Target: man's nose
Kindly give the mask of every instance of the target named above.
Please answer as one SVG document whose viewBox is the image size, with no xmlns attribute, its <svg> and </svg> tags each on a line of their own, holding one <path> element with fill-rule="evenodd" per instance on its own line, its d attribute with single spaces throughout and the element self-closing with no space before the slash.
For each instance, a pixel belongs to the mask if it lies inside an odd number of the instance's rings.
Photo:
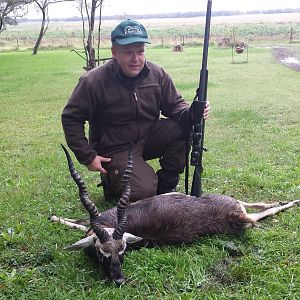
<svg viewBox="0 0 300 300">
<path fill-rule="evenodd" d="M 131 60 L 135 61 L 139 58 L 138 57 L 137 53 L 133 53 L 131 59 Z"/>
</svg>

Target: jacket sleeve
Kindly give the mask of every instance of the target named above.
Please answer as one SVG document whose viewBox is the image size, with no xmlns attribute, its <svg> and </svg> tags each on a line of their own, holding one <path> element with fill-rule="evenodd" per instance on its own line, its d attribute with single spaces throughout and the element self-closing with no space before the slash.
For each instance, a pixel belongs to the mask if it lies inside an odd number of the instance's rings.
<svg viewBox="0 0 300 300">
<path fill-rule="evenodd" d="M 190 127 L 191 121 L 191 112 L 190 105 L 182 98 L 181 94 L 177 91 L 173 82 L 169 75 L 163 70 L 163 75 L 161 83 L 162 89 L 162 98 L 161 109 L 162 115 L 168 118 L 178 121 L 187 131 Z"/>
<path fill-rule="evenodd" d="M 74 153 L 78 161 L 83 164 L 87 165 L 93 161 L 97 154 L 95 150 L 93 150 L 88 141 L 85 134 L 85 122 L 91 120 L 96 104 L 96 100 L 93 96 L 92 90 L 90 89 L 88 80 L 83 76 L 79 81 L 63 110 L 61 118 L 63 128 L 67 144 Z"/>
</svg>

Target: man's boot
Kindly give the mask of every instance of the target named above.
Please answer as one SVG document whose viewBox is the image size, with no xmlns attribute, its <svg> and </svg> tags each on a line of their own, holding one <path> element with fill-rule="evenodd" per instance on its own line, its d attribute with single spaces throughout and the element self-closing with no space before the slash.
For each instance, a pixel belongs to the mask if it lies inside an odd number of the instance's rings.
<svg viewBox="0 0 300 300">
<path fill-rule="evenodd" d="M 176 192 L 176 186 L 178 185 L 179 179 L 179 174 L 174 172 L 167 171 L 163 169 L 161 169 L 156 172 L 156 173 L 158 177 L 158 184 L 157 191 L 157 195 L 163 194 L 165 193 Z"/>
<path fill-rule="evenodd" d="M 106 175 L 100 174 L 101 181 L 99 185 L 97 186 L 101 186 L 103 187 L 103 191 L 104 195 L 106 201 L 113 201 L 117 199 L 118 199 L 118 195 L 116 195 L 111 187 L 111 185 L 109 177 Z"/>
</svg>

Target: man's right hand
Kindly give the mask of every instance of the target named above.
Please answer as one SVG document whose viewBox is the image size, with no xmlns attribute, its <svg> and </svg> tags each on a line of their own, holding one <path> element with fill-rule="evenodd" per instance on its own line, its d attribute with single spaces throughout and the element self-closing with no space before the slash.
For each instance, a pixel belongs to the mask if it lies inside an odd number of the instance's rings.
<svg viewBox="0 0 300 300">
<path fill-rule="evenodd" d="M 111 158 L 108 158 L 100 156 L 97 155 L 93 161 L 88 165 L 87 166 L 88 170 L 93 171 L 98 171 L 103 174 L 107 174 L 107 172 L 102 166 L 102 162 L 107 162 L 111 161 Z"/>
</svg>

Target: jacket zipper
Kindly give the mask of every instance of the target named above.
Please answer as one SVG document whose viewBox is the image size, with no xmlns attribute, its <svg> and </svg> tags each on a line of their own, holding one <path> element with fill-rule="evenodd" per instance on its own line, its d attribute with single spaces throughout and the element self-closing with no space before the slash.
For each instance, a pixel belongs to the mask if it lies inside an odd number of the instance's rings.
<svg viewBox="0 0 300 300">
<path fill-rule="evenodd" d="M 136 103 L 136 117 L 137 131 L 138 129 L 137 133 L 137 137 L 136 141 L 138 141 L 140 137 L 140 129 L 139 118 L 139 114 L 138 97 L 135 90 L 134 92 L 133 90 L 134 99 Z"/>
</svg>

